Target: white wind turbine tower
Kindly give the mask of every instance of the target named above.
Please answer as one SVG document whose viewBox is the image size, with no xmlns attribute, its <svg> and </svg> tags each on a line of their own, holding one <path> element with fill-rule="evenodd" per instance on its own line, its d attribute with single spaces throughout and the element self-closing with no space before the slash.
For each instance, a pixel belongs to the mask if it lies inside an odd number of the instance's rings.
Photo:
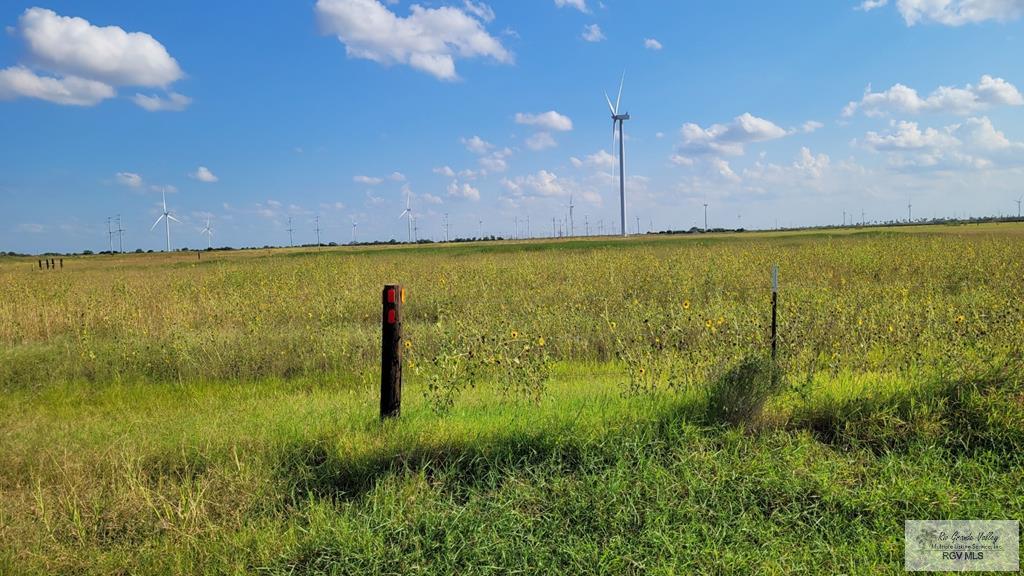
<svg viewBox="0 0 1024 576">
<path fill-rule="evenodd" d="M 166 195 L 165 190 L 162 190 L 162 201 L 163 211 L 151 228 L 152 232 L 162 219 L 165 223 L 166 231 L 166 251 L 171 252 L 170 231 L 170 221 L 182 223 L 177 219 L 168 211 L 166 203 Z"/>
<path fill-rule="evenodd" d="M 357 230 L 358 224 L 354 218 L 352 218 L 352 238 L 351 243 L 354 244 L 356 243 L 357 234 Z"/>
<path fill-rule="evenodd" d="M 623 73 L 617 98 L 614 107 L 607 93 L 604 93 L 612 116 L 613 126 L 613 145 L 614 145 L 616 134 L 616 123 L 618 128 L 619 144 L 620 197 L 620 223 L 622 236 L 627 236 L 624 188 L 624 121 L 630 119 L 629 113 L 619 114 L 619 107 L 624 80 L 624 73 Z"/>
<path fill-rule="evenodd" d="M 205 228 L 200 233 L 207 235 L 208 239 L 208 250 L 212 249 L 212 241 L 213 231 L 211 226 L 210 219 L 207 219 Z"/>
<path fill-rule="evenodd" d="M 407 219 L 408 237 L 410 244 L 413 240 L 413 212 L 411 206 L 411 194 L 407 192 L 407 201 L 405 210 L 400 214 L 399 219 L 404 217 Z"/>
</svg>

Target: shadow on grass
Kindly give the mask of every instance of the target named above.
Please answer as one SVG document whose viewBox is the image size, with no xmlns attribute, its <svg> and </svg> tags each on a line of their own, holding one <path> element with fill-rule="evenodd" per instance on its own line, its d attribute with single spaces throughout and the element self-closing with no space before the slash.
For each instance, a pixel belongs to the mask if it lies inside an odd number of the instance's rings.
<svg viewBox="0 0 1024 576">
<path fill-rule="evenodd" d="M 296 441 L 284 447 L 275 472 L 297 502 L 312 497 L 346 501 L 361 498 L 385 478 L 419 476 L 461 501 L 475 490 L 499 487 L 506 478 L 524 471 L 555 476 L 592 473 L 634 458 L 672 458 L 683 442 L 714 442 L 718 433 L 733 426 L 749 431 L 779 427 L 762 411 L 768 397 L 779 392 L 781 379 L 768 363 L 747 358 L 721 373 L 709 386 L 708 401 L 688 400 L 672 402 L 656 418 L 620 424 L 593 436 L 576 433 L 569 425 L 454 441 L 408 445 L 388 444 L 353 455 L 338 450 L 335 440 L 327 438 Z M 854 399 L 840 403 L 803 406 L 795 410 L 789 421 L 778 424 L 791 431 L 807 430 L 821 442 L 839 449 L 865 448 L 876 454 L 907 451 L 912 445 L 937 446 L 956 456 L 974 456 L 985 451 L 1011 466 L 1021 462 L 1020 447 L 1024 445 L 1024 379 L 1019 369 L 1004 366 L 983 376 L 940 382 L 892 397 Z"/>
<path fill-rule="evenodd" d="M 941 447 L 954 455 L 972 457 L 985 452 L 1009 466 L 1021 460 L 1021 448 L 1024 444 L 1024 372 L 1018 360 L 995 365 L 979 374 L 947 379 L 938 379 L 907 392 L 885 397 L 856 398 L 840 402 L 805 405 L 796 410 L 789 423 L 790 428 L 808 430 L 821 442 L 840 448 L 865 448 L 878 455 L 893 452 L 905 452 L 914 445 Z"/>
</svg>

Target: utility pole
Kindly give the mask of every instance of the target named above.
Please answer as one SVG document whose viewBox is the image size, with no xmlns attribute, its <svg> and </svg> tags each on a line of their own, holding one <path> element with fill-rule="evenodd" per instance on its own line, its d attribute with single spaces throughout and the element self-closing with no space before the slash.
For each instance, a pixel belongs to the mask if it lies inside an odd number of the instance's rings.
<svg viewBox="0 0 1024 576">
<path fill-rule="evenodd" d="M 111 254 L 113 253 L 112 244 L 112 237 L 113 233 L 111 229 L 111 225 L 112 219 L 111 217 L 107 217 L 108 233 L 108 253 Z"/>
</svg>

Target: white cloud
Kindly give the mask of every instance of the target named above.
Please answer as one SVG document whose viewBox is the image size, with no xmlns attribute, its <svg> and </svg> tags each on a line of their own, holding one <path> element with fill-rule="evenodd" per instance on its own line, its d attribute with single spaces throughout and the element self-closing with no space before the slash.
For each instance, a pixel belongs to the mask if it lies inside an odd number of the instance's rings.
<svg viewBox="0 0 1024 576">
<path fill-rule="evenodd" d="M 679 154 L 672 154 L 669 161 L 676 165 L 683 166 L 691 166 L 695 163 L 693 158 Z"/>
<path fill-rule="evenodd" d="M 161 111 L 182 111 L 191 104 L 192 99 L 176 92 L 170 92 L 166 98 L 155 95 L 150 96 L 138 93 L 134 96 L 133 100 L 137 105 L 150 112 Z"/>
<path fill-rule="evenodd" d="M 558 131 L 571 131 L 573 128 L 573 123 L 570 118 L 553 110 L 539 114 L 519 113 L 515 114 L 515 120 L 517 124 L 536 126 L 549 130 Z"/>
<path fill-rule="evenodd" d="M 128 172 L 118 172 L 115 176 L 118 182 L 123 185 L 133 188 L 140 188 L 143 184 L 143 179 L 139 174 Z"/>
<path fill-rule="evenodd" d="M 772 140 L 788 136 L 788 132 L 771 121 L 745 113 L 726 124 L 714 124 L 706 129 L 696 124 L 688 123 L 681 128 L 682 141 L 677 150 L 685 156 L 710 154 L 743 155 L 745 144 Z"/>
<path fill-rule="evenodd" d="M 1012 142 L 1006 137 L 1004 133 L 996 130 L 988 116 L 978 118 L 970 118 L 963 124 L 957 127 L 955 133 L 962 141 L 975 148 L 988 151 L 997 151 L 1011 149 L 1024 149 L 1024 144 Z"/>
<path fill-rule="evenodd" d="M 479 159 L 479 163 L 484 169 L 493 172 L 502 172 L 506 171 L 508 167 L 508 163 L 507 159 L 512 155 L 512 149 L 506 148 L 497 150 Z"/>
<path fill-rule="evenodd" d="M 211 170 L 204 166 L 199 166 L 196 171 L 190 174 L 190 177 L 201 182 L 208 183 L 214 183 L 219 181 L 219 179 Z"/>
<path fill-rule="evenodd" d="M 492 144 L 484 140 L 478 136 L 475 135 L 470 138 L 462 138 L 461 141 L 468 151 L 478 155 L 487 153 L 493 146 Z"/>
<path fill-rule="evenodd" d="M 984 169 L 992 167 L 996 162 L 1020 165 L 1021 159 L 1018 152 L 1024 150 L 1024 143 L 1013 142 L 993 126 L 988 117 L 968 118 L 964 123 L 948 125 L 940 129 L 932 128 L 920 128 L 917 123 L 904 121 L 890 123 L 890 130 L 880 133 L 872 131 L 865 134 L 863 139 L 854 143 L 874 152 L 886 153 L 891 168 L 935 168 L 950 169 L 955 168 Z"/>
<path fill-rule="evenodd" d="M 574 162 L 575 167 L 589 166 L 604 169 L 609 169 L 615 167 L 617 160 L 615 156 L 602 149 L 595 153 L 589 155 L 582 161 L 577 160 L 578 164 Z"/>
<path fill-rule="evenodd" d="M 345 46 L 348 57 L 366 59 L 385 65 L 405 64 L 443 80 L 454 80 L 458 78 L 455 66 L 455 59 L 488 58 L 500 63 L 513 63 L 514 57 L 501 43 L 484 29 L 480 12 L 489 15 L 482 4 L 468 3 L 467 11 L 451 6 L 428 8 L 414 4 L 410 8 L 410 14 L 405 17 L 398 16 L 377 0 L 317 0 L 315 8 L 319 23 L 325 32 L 336 35 Z"/>
<path fill-rule="evenodd" d="M 148 34 L 139 32 L 128 33 L 116 26 L 99 27 L 82 18 L 61 16 L 51 10 L 40 8 L 30 8 L 24 12 L 19 21 L 20 30 L 25 39 L 32 62 L 44 69 L 71 76 L 78 76 L 104 82 L 111 85 L 128 85 L 165 87 L 183 77 L 183 73 L 176 60 L 171 57 L 164 46 Z"/>
<path fill-rule="evenodd" d="M 24 39 L 26 59 L 32 68 L 22 65 L 0 70 L 0 99 L 34 98 L 65 105 L 91 106 L 117 95 L 115 86 L 131 86 L 166 87 L 184 76 L 179 65 L 162 44 L 146 33 L 125 31 L 117 26 L 98 27 L 83 18 L 62 16 L 51 10 L 40 8 L 29 8 L 20 16 L 18 29 L 8 28 L 12 34 L 18 34 Z M 191 99 L 171 92 L 168 97 L 136 95 L 134 102 L 148 110 L 180 110 L 187 106 Z M 32 69 L 46 70 L 56 76 L 41 75 Z"/>
<path fill-rule="evenodd" d="M 586 4 L 586 0 L 554 0 L 555 5 L 560 8 L 565 7 L 571 7 L 576 9 L 584 13 L 589 13 L 589 10 Z"/>
<path fill-rule="evenodd" d="M 858 10 L 865 11 L 869 11 L 878 8 L 886 6 L 888 4 L 888 0 L 863 0 L 861 4 L 857 8 Z"/>
<path fill-rule="evenodd" d="M 812 133 L 824 127 L 824 124 L 820 122 L 811 120 L 806 122 L 801 126 L 801 130 L 805 133 Z"/>
<path fill-rule="evenodd" d="M 881 133 L 871 131 L 866 134 L 862 142 L 863 146 L 874 151 L 918 150 L 939 149 L 957 146 L 961 143 L 950 134 L 948 129 L 941 132 L 933 128 L 928 128 L 921 130 L 916 122 L 900 121 L 892 125 L 889 131 Z"/>
<path fill-rule="evenodd" d="M 402 172 L 394 171 L 388 178 L 389 180 L 397 182 L 402 182 L 406 181 L 406 177 Z"/>
<path fill-rule="evenodd" d="M 926 98 L 921 98 L 916 90 L 901 84 L 897 84 L 882 92 L 873 92 L 869 85 L 860 101 L 850 102 L 843 110 L 843 117 L 851 117 L 859 111 L 868 116 L 882 116 L 891 112 L 913 114 L 929 112 L 965 115 L 989 108 L 994 105 L 1019 106 L 1024 105 L 1024 97 L 1014 85 L 1001 78 L 984 75 L 977 86 L 969 84 L 962 88 L 941 86 L 935 90 Z"/>
<path fill-rule="evenodd" d="M 793 168 L 798 172 L 813 178 L 820 178 L 825 171 L 829 169 L 831 162 L 830 157 L 825 154 L 814 155 L 808 147 L 802 147 L 797 159 L 793 164 Z"/>
<path fill-rule="evenodd" d="M 721 158 L 711 158 L 709 162 L 715 173 L 724 180 L 732 182 L 739 182 L 740 178 L 732 169 L 728 161 Z"/>
<path fill-rule="evenodd" d="M 521 200 L 530 199 L 540 199 L 563 198 L 571 195 L 595 205 L 601 205 L 602 201 L 601 195 L 595 190 L 594 185 L 609 186 L 614 178 L 609 174 L 599 172 L 589 179 L 587 184 L 582 183 L 573 178 L 559 176 L 553 172 L 546 170 L 541 170 L 535 173 L 524 176 L 519 176 L 514 179 L 503 179 L 501 183 L 510 195 L 504 199 L 515 206 L 519 206 Z M 637 176 L 630 178 L 629 186 L 631 190 L 646 182 L 645 178 Z"/>
<path fill-rule="evenodd" d="M 588 42 L 599 42 L 606 39 L 598 24 L 585 25 L 581 38 Z"/>
<path fill-rule="evenodd" d="M 73 76 L 59 78 L 39 76 L 24 66 L 15 66 L 0 70 L 0 100 L 11 100 L 22 97 L 39 99 L 63 105 L 91 106 L 116 95 L 114 88 L 104 83 Z"/>
<path fill-rule="evenodd" d="M 492 8 L 488 4 L 481 2 L 474 2 L 471 0 L 464 0 L 464 7 L 466 11 L 485 22 L 492 22 L 495 18 L 495 14 Z"/>
<path fill-rule="evenodd" d="M 384 178 L 362 175 L 358 175 L 353 177 L 353 181 L 357 183 L 374 186 L 382 183 Z"/>
<path fill-rule="evenodd" d="M 450 178 L 455 176 L 455 173 L 453 169 L 446 165 L 446 166 L 434 168 L 433 173 L 442 175 Z"/>
<path fill-rule="evenodd" d="M 532 150 L 538 151 L 556 147 L 557 143 L 550 133 L 546 132 L 538 132 L 528 138 L 525 142 L 526 146 Z"/>
<path fill-rule="evenodd" d="M 516 184 L 521 188 L 525 187 L 531 189 L 542 196 L 563 196 L 569 193 L 566 187 L 566 181 L 558 177 L 555 173 L 545 170 L 541 170 L 535 174 L 532 174 L 525 177 L 520 177 L 516 179 Z"/>
<path fill-rule="evenodd" d="M 657 39 L 649 38 L 644 38 L 644 47 L 650 50 L 657 51 L 662 50 L 663 46 Z"/>
<path fill-rule="evenodd" d="M 1020 18 L 1024 12 L 1024 1 L 1020 0 L 897 0 L 896 6 L 908 26 L 931 22 L 949 26 L 958 26 L 992 20 L 1004 22 Z M 876 0 L 872 8 L 885 5 L 886 1 Z M 869 0 L 864 4 L 872 4 Z"/>
<path fill-rule="evenodd" d="M 458 181 L 453 181 L 448 188 L 448 195 L 452 197 L 460 198 L 473 201 L 478 201 L 480 198 L 480 194 L 479 190 L 468 183 L 459 184 Z"/>
</svg>

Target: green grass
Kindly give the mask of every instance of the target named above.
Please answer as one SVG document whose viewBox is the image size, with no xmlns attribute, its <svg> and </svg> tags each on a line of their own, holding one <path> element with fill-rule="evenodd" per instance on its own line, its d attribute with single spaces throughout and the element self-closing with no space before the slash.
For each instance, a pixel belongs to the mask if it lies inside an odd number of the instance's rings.
<svg viewBox="0 0 1024 576">
<path fill-rule="evenodd" d="M 463 245 L 204 254 L 202 263 L 180 254 L 66 259 L 64 272 L 38 272 L 27 259 L 0 258 L 0 574 L 569 574 L 902 573 L 904 519 L 1020 519 L 1024 510 L 1024 308 L 1020 288 L 1024 226 L 994 226 L 837 232 L 745 234 Z M 377 416 L 380 286 L 398 278 L 409 290 L 405 321 L 409 360 L 401 419 L 381 424 Z M 782 263 L 780 363 L 765 365 L 768 269 Z M 545 375 L 546 386 L 517 393 L 509 374 Z M 439 413 L 427 382 L 439 383 L 455 402 Z M 512 372 L 492 359 L 522 358 L 530 370 Z M 451 365 L 462 367 L 453 383 L 438 377 Z"/>
<path fill-rule="evenodd" d="M 376 419 L 376 397 L 363 382 L 324 385 L 300 380 L 155 386 L 141 382 L 93 388 L 73 385 L 9 394 L 0 415 L 4 423 L 0 567 L 7 573 L 391 573 L 791 573 L 896 573 L 902 571 L 902 521 L 917 518 L 1019 518 L 1024 511 L 1021 386 L 1018 377 L 913 384 L 878 375 L 817 382 L 809 400 L 785 390 L 765 408 L 773 417 L 756 429 L 718 425 L 709 411 L 709 391 L 622 397 L 615 369 L 563 364 L 541 404 L 501 399 L 486 389 L 469 390 L 449 415 L 432 413 L 415 382 L 408 387 L 402 419 L 381 425 Z M 948 402 L 954 389 L 962 392 L 959 404 Z M 864 389 L 884 390 L 865 401 Z"/>
</svg>

